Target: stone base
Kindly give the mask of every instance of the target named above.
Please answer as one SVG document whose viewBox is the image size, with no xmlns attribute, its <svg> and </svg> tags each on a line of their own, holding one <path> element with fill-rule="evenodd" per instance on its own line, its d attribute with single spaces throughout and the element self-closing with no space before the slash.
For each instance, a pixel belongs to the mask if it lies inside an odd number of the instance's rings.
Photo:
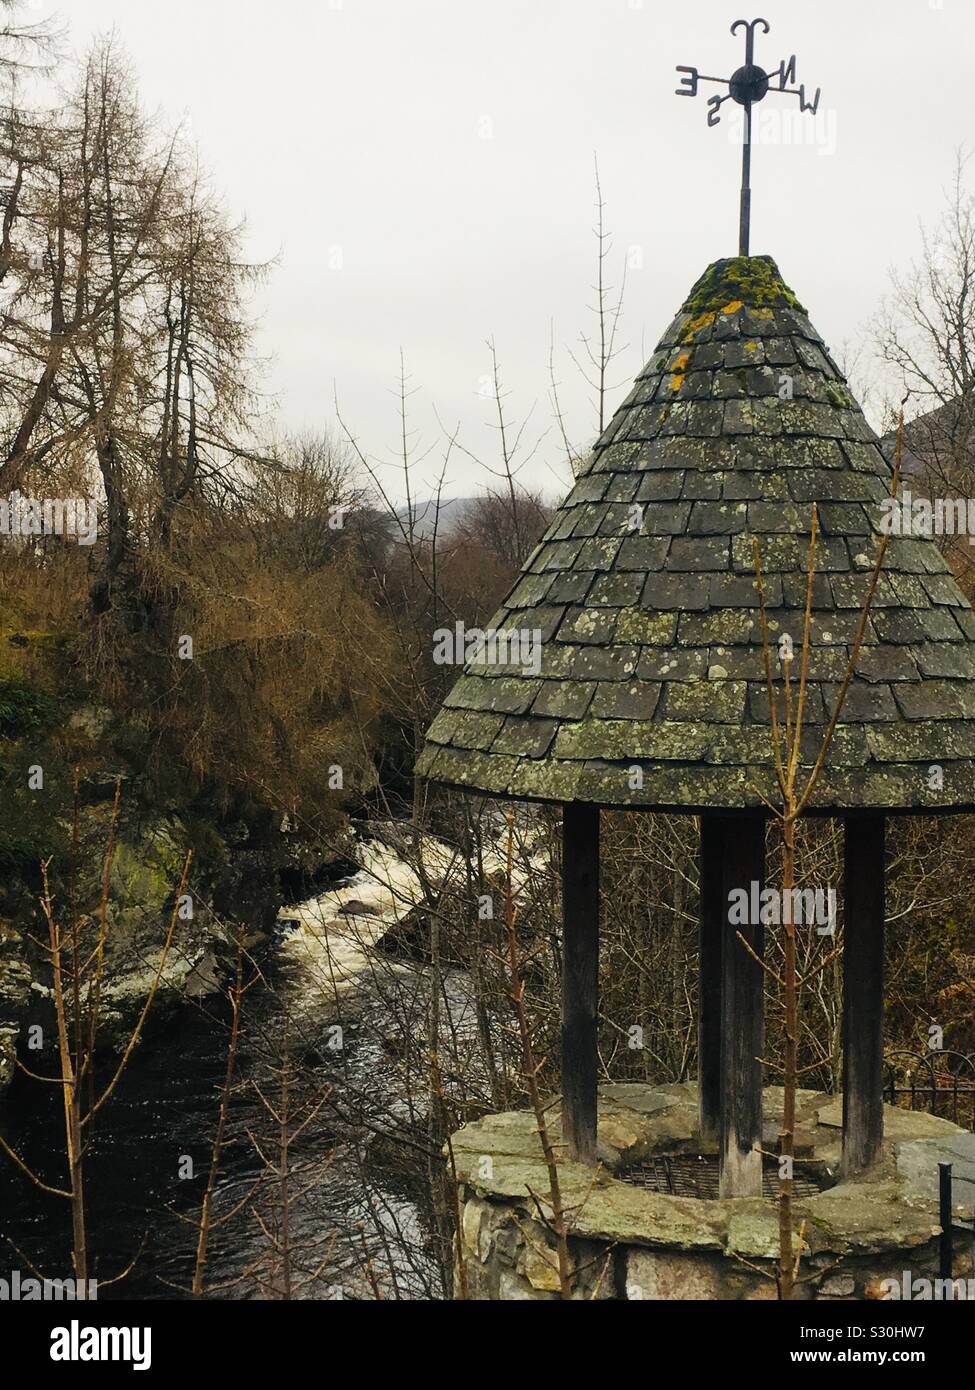
<svg viewBox="0 0 975 1390">
<path fill-rule="evenodd" d="M 778 1250 L 778 1208 L 774 1198 L 743 1198 L 706 1201 L 650 1192 L 621 1180 L 621 1172 L 652 1155 L 708 1151 L 698 1135 L 696 1084 L 657 1086 L 630 1084 L 602 1086 L 599 1104 L 599 1167 L 596 1171 L 559 1159 L 559 1182 L 569 1218 L 570 1284 L 573 1298 L 623 1300 L 747 1300 L 776 1298 L 775 1269 Z M 936 1279 L 938 1260 L 937 1164 L 940 1158 L 954 1162 L 956 1177 L 975 1177 L 975 1137 L 936 1117 L 885 1106 L 885 1143 L 881 1161 L 867 1174 L 794 1202 L 794 1231 L 804 1235 L 796 1299 L 852 1300 L 890 1296 L 890 1279 L 902 1290 L 906 1277 Z M 470 1298 L 492 1300 L 554 1300 L 561 1296 L 557 1249 L 531 1194 L 545 1202 L 551 1189 L 533 1117 L 527 1111 L 488 1116 L 460 1131 L 451 1141 L 461 1187 L 463 1260 Z M 842 1099 L 814 1092 L 799 1093 L 796 1154 L 826 1182 L 839 1172 Z M 782 1091 L 771 1087 L 765 1094 L 766 1150 L 775 1150 Z M 956 1236 L 954 1278 L 972 1278 L 971 1243 Z M 553 1138 L 560 1140 L 558 1110 L 550 1112 Z M 955 1193 L 967 1195 L 971 1187 L 959 1182 Z M 970 1207 L 955 1214 L 971 1218 Z"/>
</svg>

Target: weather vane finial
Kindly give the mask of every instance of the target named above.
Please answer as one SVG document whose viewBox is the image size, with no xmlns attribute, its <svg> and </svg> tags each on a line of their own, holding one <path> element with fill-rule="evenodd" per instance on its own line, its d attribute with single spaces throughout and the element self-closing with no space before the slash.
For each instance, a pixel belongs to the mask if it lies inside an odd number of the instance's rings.
<svg viewBox="0 0 975 1390">
<path fill-rule="evenodd" d="M 763 34 L 770 33 L 770 25 L 764 18 L 750 20 L 738 20 L 730 27 L 733 36 L 742 28 L 746 33 L 745 63 L 728 79 L 702 75 L 696 67 L 677 66 L 677 71 L 683 75 L 676 95 L 696 97 L 701 81 L 729 87 L 727 94 L 711 96 L 708 102 L 708 125 L 713 126 L 720 122 L 722 104 L 731 99 L 744 108 L 744 130 L 739 244 L 739 255 L 749 256 L 751 189 L 750 185 L 751 165 L 752 107 L 766 97 L 770 91 L 799 96 L 800 110 L 815 115 L 818 110 L 821 92 L 818 87 L 812 101 L 807 101 L 805 85 L 796 83 L 796 55 L 784 60 L 771 75 L 754 62 L 755 31 L 761 26 Z"/>
</svg>

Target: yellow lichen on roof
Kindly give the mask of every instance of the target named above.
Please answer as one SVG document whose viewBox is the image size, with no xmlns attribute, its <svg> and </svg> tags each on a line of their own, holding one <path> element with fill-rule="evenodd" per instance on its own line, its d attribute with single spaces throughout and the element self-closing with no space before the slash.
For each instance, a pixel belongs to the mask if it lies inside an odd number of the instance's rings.
<svg viewBox="0 0 975 1390">
<path fill-rule="evenodd" d="M 695 335 L 704 329 L 713 325 L 717 316 L 715 311 L 707 311 L 691 319 L 689 323 L 683 340 L 685 343 L 690 342 Z"/>
</svg>

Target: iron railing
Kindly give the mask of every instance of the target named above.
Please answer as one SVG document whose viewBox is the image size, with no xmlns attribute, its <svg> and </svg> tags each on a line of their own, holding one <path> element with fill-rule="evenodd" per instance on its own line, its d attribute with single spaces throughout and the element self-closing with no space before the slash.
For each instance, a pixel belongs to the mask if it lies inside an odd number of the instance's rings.
<svg viewBox="0 0 975 1390">
<path fill-rule="evenodd" d="M 924 1054 L 900 1050 L 886 1054 L 884 1099 L 890 1104 L 913 1110 L 924 1110 L 975 1132 L 975 1056 L 949 1050 Z"/>
</svg>

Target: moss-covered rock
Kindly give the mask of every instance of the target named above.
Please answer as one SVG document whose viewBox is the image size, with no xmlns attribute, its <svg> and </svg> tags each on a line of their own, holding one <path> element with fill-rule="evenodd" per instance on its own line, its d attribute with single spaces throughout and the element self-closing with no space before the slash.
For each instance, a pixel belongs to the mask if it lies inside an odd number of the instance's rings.
<svg viewBox="0 0 975 1390">
<path fill-rule="evenodd" d="M 751 308 L 792 308 L 804 313 L 803 307 L 784 281 L 774 260 L 767 256 L 724 258 L 712 264 L 693 288 L 684 307 L 684 312 L 693 316 L 720 312 L 733 304 L 737 307 L 745 305 Z"/>
</svg>

